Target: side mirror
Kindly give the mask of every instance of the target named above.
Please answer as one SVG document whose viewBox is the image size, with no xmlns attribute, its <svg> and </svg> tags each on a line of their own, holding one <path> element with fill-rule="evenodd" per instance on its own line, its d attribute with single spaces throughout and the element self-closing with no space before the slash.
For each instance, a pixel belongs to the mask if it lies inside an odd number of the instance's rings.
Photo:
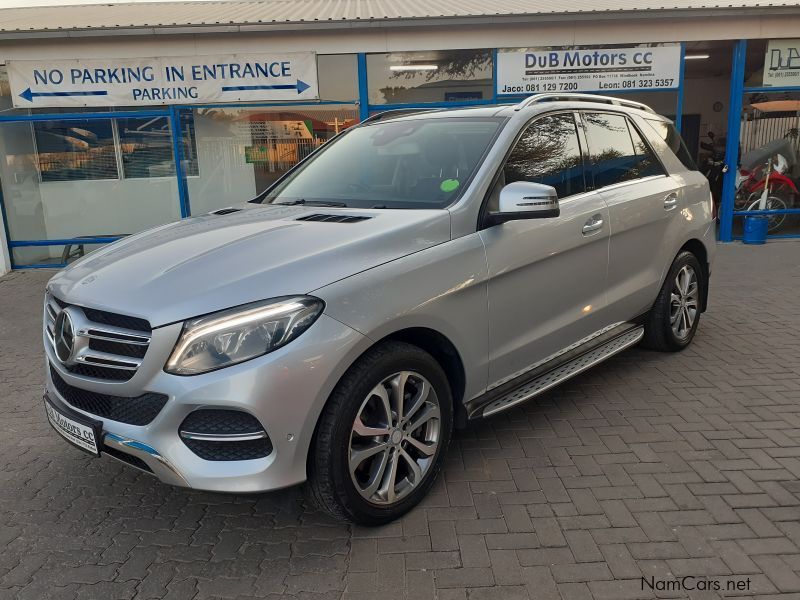
<svg viewBox="0 0 800 600">
<path fill-rule="evenodd" d="M 489 213 L 492 225 L 514 220 L 548 218 L 558 217 L 560 213 L 556 189 L 547 185 L 524 181 L 518 181 L 506 185 L 500 190 L 499 205 L 499 212 Z"/>
</svg>

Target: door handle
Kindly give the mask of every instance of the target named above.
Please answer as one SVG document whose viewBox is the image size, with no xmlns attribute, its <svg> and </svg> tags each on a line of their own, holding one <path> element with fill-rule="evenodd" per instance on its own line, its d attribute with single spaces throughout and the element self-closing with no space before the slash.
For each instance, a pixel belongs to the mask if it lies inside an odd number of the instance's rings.
<svg viewBox="0 0 800 600">
<path fill-rule="evenodd" d="M 677 205 L 678 200 L 676 194 L 672 193 L 667 196 L 664 201 L 664 209 L 667 211 L 673 210 Z"/>
<path fill-rule="evenodd" d="M 602 227 L 604 222 L 601 216 L 599 214 L 591 217 L 585 224 L 582 229 L 583 235 L 591 235 L 599 231 Z"/>
</svg>

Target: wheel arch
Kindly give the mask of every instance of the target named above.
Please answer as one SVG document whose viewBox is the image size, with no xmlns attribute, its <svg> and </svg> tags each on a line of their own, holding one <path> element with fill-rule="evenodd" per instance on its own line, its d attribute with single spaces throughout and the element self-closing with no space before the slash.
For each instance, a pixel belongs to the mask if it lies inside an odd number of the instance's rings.
<svg viewBox="0 0 800 600">
<path fill-rule="evenodd" d="M 708 297 L 710 270 L 709 256 L 708 251 L 704 243 L 696 237 L 686 242 L 677 252 L 673 261 L 681 252 L 688 251 L 696 256 L 703 270 L 704 282 L 702 289 L 702 311 L 705 312 L 708 304 Z"/>
</svg>

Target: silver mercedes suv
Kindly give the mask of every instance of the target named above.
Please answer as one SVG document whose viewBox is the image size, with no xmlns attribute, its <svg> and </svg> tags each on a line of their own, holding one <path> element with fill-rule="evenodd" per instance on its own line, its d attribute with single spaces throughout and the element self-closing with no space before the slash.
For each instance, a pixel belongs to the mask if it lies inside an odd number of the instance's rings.
<svg viewBox="0 0 800 600">
<path fill-rule="evenodd" d="M 715 239 L 710 192 L 671 123 L 640 103 L 592 95 L 535 95 L 519 104 L 455 110 L 398 111 L 377 115 L 331 140 L 251 202 L 148 230 L 96 251 L 54 276 L 47 287 L 44 311 L 47 417 L 59 435 L 95 456 L 108 455 L 173 485 L 224 492 L 262 492 L 305 482 L 312 499 L 331 515 L 365 524 L 382 524 L 405 513 L 425 496 L 442 465 L 453 428 L 507 410 L 637 343 L 662 351 L 680 351 L 691 342 L 705 307 Z"/>
</svg>

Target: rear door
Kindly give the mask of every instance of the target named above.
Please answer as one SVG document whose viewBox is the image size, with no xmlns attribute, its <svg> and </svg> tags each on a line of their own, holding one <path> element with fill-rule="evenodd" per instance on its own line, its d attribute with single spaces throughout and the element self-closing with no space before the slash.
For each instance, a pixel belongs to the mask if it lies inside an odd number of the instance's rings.
<svg viewBox="0 0 800 600">
<path fill-rule="evenodd" d="M 664 254 L 672 245 L 669 235 L 670 224 L 680 209 L 682 197 L 679 182 L 669 177 L 655 154 L 629 118 L 621 113 L 582 110 L 581 114 L 587 137 L 593 185 L 608 205 L 610 216 L 609 268 L 607 287 L 608 315 L 613 322 L 630 320 L 647 311 L 655 299 L 661 282 Z"/>
<path fill-rule="evenodd" d="M 597 331 L 607 324 L 604 317 L 605 294 L 609 231 L 607 209 L 600 194 L 587 190 L 581 137 L 572 111 L 540 116 L 524 129 L 497 177 L 488 200 L 488 210 L 495 212 L 500 189 L 506 184 L 521 180 L 542 183 L 555 187 L 558 193 L 561 213 L 559 217 L 512 221 L 483 229 L 480 234 L 485 246 L 489 273 L 488 295 L 489 317 L 489 380 L 491 388 L 525 372 L 544 359 Z"/>
</svg>

